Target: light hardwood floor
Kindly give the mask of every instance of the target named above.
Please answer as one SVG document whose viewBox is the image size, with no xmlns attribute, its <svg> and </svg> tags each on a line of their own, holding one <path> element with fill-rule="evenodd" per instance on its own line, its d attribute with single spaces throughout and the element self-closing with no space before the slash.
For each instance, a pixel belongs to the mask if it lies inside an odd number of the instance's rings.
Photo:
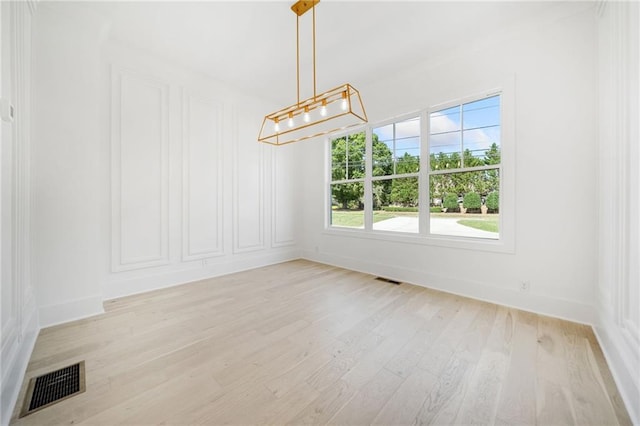
<svg viewBox="0 0 640 426">
<path fill-rule="evenodd" d="M 13 422 L 17 425 L 71 424 L 383 424 L 457 424 L 580 425 L 631 424 L 602 353 L 589 327 L 406 284 L 392 285 L 365 274 L 306 261 L 295 261 L 106 302 L 104 315 L 41 330 L 25 379 L 85 359 L 87 392 Z"/>
</svg>

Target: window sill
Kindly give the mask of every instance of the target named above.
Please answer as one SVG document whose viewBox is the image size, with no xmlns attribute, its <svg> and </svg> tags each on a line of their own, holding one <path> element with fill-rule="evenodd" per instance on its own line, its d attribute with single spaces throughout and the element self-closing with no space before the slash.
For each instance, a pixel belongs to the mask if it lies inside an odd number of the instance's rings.
<svg viewBox="0 0 640 426">
<path fill-rule="evenodd" d="M 388 231 L 366 231 L 362 229 L 333 227 L 329 226 L 323 232 L 324 235 L 384 241 L 411 244 L 469 250 L 511 254 L 515 253 L 515 245 L 503 239 L 495 240 L 481 238 L 449 236 L 443 235 L 428 235 L 407 233 Z"/>
</svg>

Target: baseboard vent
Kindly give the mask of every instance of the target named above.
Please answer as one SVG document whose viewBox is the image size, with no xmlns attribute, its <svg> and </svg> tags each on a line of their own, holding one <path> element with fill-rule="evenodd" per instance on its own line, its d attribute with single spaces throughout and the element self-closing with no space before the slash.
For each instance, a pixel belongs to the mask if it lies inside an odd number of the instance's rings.
<svg viewBox="0 0 640 426">
<path fill-rule="evenodd" d="M 393 284 L 398 285 L 402 282 L 394 280 L 388 278 L 380 277 L 376 277 L 375 279 L 380 281 L 387 282 Z"/>
<path fill-rule="evenodd" d="M 85 391 L 85 366 L 84 361 L 77 363 L 60 369 L 31 379 L 26 393 L 23 406 L 20 416 L 21 418 Z"/>
</svg>

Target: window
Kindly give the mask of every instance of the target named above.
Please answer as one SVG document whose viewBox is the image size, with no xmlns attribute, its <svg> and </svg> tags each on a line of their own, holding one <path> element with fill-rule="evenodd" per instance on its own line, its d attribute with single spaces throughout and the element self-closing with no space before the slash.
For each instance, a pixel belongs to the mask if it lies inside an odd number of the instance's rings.
<svg viewBox="0 0 640 426">
<path fill-rule="evenodd" d="M 503 107 L 503 94 L 494 94 L 446 104 L 331 139 L 331 178 L 329 184 L 331 205 L 329 222 L 331 228 L 355 228 L 375 238 L 395 239 L 411 237 L 411 241 L 472 248 L 482 241 L 484 246 L 500 241 L 504 251 L 513 247 L 513 215 L 501 219 L 501 194 L 503 171 L 502 157 Z M 508 240 L 502 238 L 502 225 L 507 223 Z M 507 195 L 512 194 L 513 184 L 507 183 Z M 512 176 L 512 164 L 505 170 Z M 512 195 L 507 204 L 512 209 Z M 512 136 L 513 129 L 508 127 L 508 134 Z"/>
<path fill-rule="evenodd" d="M 420 151 L 420 117 L 414 117 L 409 119 L 375 128 L 372 134 L 372 202 L 373 219 L 372 229 L 377 230 L 418 233 L 418 226 Z"/>
<path fill-rule="evenodd" d="M 430 163 L 429 174 L 430 234 L 499 239 L 499 203 L 501 155 L 500 148 L 501 115 L 500 110 L 500 95 L 486 98 L 445 108 L 429 113 L 429 147 Z"/>
<path fill-rule="evenodd" d="M 364 190 L 366 139 L 365 132 L 360 132 L 344 136 L 331 140 L 331 216 L 330 225 L 339 227 L 364 228 Z"/>
</svg>

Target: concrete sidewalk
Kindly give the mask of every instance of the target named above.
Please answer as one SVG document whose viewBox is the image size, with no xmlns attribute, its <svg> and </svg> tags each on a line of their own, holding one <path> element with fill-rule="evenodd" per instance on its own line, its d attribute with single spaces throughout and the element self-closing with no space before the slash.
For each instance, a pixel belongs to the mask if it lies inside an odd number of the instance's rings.
<svg viewBox="0 0 640 426">
<path fill-rule="evenodd" d="M 461 218 L 431 218 L 430 221 L 431 234 L 482 238 L 499 239 L 499 233 L 490 232 L 461 225 L 456 222 Z M 418 217 L 413 217 L 401 216 L 377 222 L 373 224 L 373 229 L 377 230 L 414 233 L 418 233 Z"/>
</svg>

